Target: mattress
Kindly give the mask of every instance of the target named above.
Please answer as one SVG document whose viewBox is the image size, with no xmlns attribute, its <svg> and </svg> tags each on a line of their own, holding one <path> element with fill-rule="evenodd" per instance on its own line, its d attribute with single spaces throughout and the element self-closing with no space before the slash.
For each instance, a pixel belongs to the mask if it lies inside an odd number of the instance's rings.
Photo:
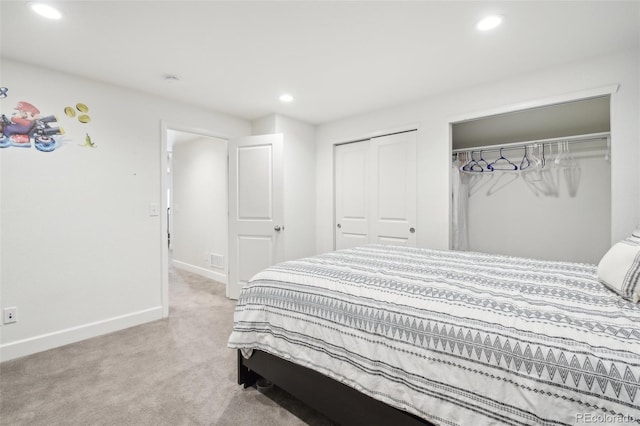
<svg viewBox="0 0 640 426">
<path fill-rule="evenodd" d="M 244 351 L 261 350 L 319 372 L 383 402 L 439 425 L 509 425 L 640 424 L 640 305 L 626 301 L 598 282 L 595 265 L 544 261 L 507 256 L 378 245 L 368 245 L 277 264 L 260 272 L 243 288 L 234 315 L 234 327 L 227 345 Z"/>
</svg>

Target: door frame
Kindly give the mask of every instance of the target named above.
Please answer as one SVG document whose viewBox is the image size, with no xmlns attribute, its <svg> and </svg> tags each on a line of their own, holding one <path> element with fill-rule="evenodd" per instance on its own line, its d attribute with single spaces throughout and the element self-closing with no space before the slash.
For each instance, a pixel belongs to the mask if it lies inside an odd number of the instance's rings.
<svg viewBox="0 0 640 426">
<path fill-rule="evenodd" d="M 168 225 L 167 211 L 168 207 L 167 191 L 169 187 L 169 182 L 167 170 L 169 165 L 168 156 L 168 141 L 167 134 L 169 130 L 194 134 L 197 135 L 225 140 L 227 155 L 228 157 L 228 140 L 231 138 L 227 135 L 198 128 L 191 127 L 169 122 L 161 119 L 160 124 L 161 139 L 160 137 L 160 198 L 161 202 L 160 213 L 161 268 L 161 295 L 162 317 L 165 318 L 169 316 L 169 270 Z M 228 260 L 228 242 L 224 255 Z M 228 234 L 228 217 L 225 226 Z M 228 163 L 226 173 L 228 180 Z"/>
</svg>

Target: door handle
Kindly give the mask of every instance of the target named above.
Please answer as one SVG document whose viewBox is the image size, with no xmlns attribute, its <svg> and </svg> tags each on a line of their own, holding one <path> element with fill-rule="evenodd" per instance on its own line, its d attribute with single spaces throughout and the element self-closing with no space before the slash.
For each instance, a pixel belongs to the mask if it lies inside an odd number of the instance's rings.
<svg viewBox="0 0 640 426">
<path fill-rule="evenodd" d="M 274 230 L 278 232 L 281 231 L 282 228 L 278 225 L 276 225 L 275 227 L 274 225 Z"/>
<path fill-rule="evenodd" d="M 415 233 L 415 228 L 412 227 L 409 229 L 410 233 Z"/>
<path fill-rule="evenodd" d="M 337 228 L 339 229 L 343 226 L 341 224 L 337 224 Z"/>
</svg>

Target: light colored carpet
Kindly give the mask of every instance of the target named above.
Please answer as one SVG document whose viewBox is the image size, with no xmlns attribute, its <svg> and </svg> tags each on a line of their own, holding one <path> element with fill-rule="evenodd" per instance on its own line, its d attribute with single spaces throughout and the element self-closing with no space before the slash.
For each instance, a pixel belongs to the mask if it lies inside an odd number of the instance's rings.
<svg viewBox="0 0 640 426">
<path fill-rule="evenodd" d="M 262 425 L 332 425 L 329 420 L 276 387 L 265 395 L 253 388 L 244 389 L 236 383 L 236 352 L 225 346 L 232 327 L 234 302 L 224 296 L 224 285 L 181 270 L 170 269 L 170 314 L 169 318 L 0 364 L 0 425 Z"/>
</svg>

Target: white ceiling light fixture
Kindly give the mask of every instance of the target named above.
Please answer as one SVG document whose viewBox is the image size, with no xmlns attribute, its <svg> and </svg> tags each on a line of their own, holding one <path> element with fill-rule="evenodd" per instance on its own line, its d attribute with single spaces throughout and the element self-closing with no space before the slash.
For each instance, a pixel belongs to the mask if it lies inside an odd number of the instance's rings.
<svg viewBox="0 0 640 426">
<path fill-rule="evenodd" d="M 294 97 L 292 95 L 288 94 L 282 94 L 279 98 L 280 101 L 285 103 L 289 103 L 293 101 L 294 99 Z"/>
<path fill-rule="evenodd" d="M 58 10 L 51 6 L 47 4 L 43 3 L 29 3 L 32 10 L 36 13 L 44 17 L 49 19 L 56 20 L 61 19 L 62 15 Z"/>
<path fill-rule="evenodd" d="M 495 28 L 499 26 L 502 22 L 503 18 L 499 15 L 491 15 L 486 17 L 481 20 L 476 24 L 476 28 L 480 31 L 487 31 Z"/>
</svg>

